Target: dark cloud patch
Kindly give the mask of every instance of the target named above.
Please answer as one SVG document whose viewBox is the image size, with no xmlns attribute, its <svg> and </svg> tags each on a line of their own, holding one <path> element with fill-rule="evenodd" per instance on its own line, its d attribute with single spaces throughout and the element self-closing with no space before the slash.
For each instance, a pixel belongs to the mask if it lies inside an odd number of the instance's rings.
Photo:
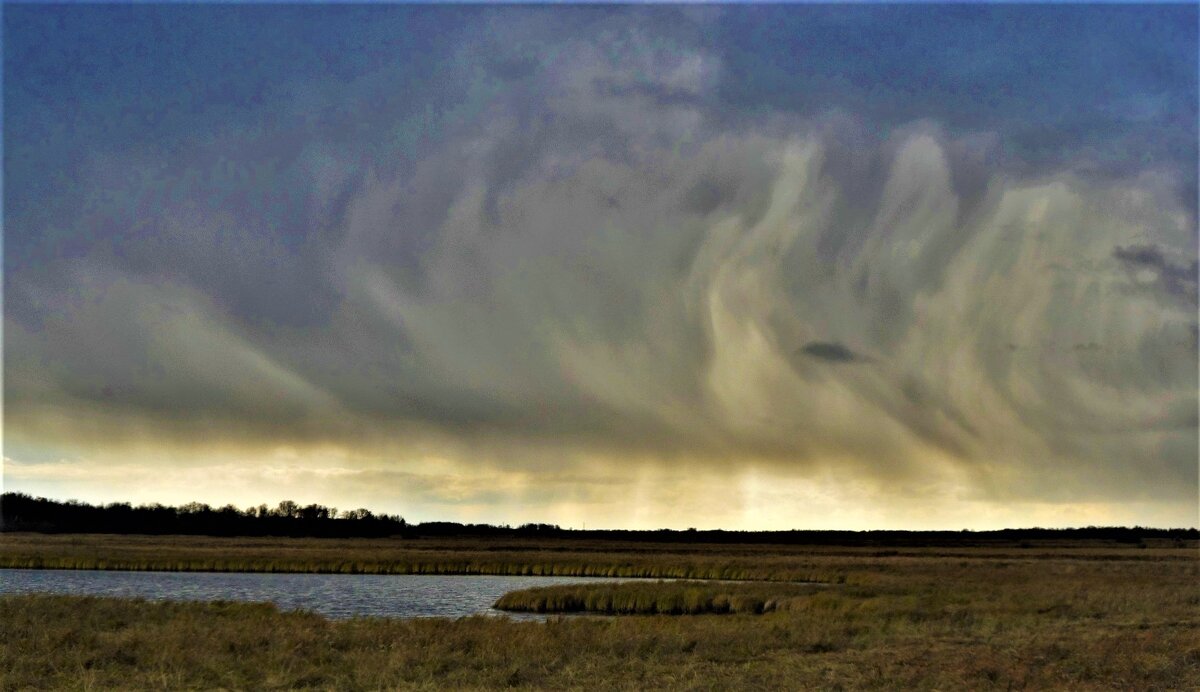
<svg viewBox="0 0 1200 692">
<path fill-rule="evenodd" d="M 868 358 L 837 342 L 810 342 L 800 349 L 803 354 L 825 362 L 836 363 L 847 363 L 866 362 Z"/>
<path fill-rule="evenodd" d="M 1129 271 L 1135 274 L 1140 271 L 1154 272 L 1158 287 L 1171 297 L 1184 301 L 1193 305 L 1197 304 L 1197 287 L 1200 270 L 1200 261 L 1192 259 L 1190 263 L 1183 261 L 1173 261 L 1162 247 L 1154 244 L 1128 245 L 1114 247 L 1113 256 Z"/>
<path fill-rule="evenodd" d="M 1161 249 L 1154 245 L 1133 245 L 1126 247 L 1115 247 L 1114 256 L 1119 260 L 1131 266 L 1161 268 L 1166 262 Z"/>
</svg>

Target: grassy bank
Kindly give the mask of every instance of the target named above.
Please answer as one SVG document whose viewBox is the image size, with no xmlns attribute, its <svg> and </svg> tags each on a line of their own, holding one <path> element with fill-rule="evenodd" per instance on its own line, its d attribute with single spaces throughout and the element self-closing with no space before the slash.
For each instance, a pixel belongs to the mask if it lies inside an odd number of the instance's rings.
<svg viewBox="0 0 1200 692">
<path fill-rule="evenodd" d="M 833 583 L 873 583 L 888 579 L 889 572 L 912 561 L 916 566 L 942 561 L 970 563 L 987 562 L 1063 561 L 1115 563 L 1126 562 L 1149 563 L 1195 562 L 1196 545 L 1178 545 L 1172 541 L 1151 542 L 1146 548 L 1102 541 L 992 545 L 987 547 L 882 549 L 827 546 L 698 544 L 520 539 L 490 540 L 468 539 L 403 540 L 395 539 L 216 538 L 196 536 L 53 535 L 26 533 L 4 533 L 0 535 L 0 568 L 114 569 L 127 570 L 287 572 L 367 574 L 488 574 L 794 581 Z"/>
<path fill-rule="evenodd" d="M 334 622 L 306 613 L 280 613 L 268 606 L 240 604 L 180 604 L 70 597 L 3 597 L 0 605 L 6 635 L 0 642 L 0 688 L 349 688 L 734 689 L 748 688 L 891 689 L 1200 689 L 1200 599 L 1197 560 L 965 559 L 861 556 L 853 574 L 875 574 L 873 582 L 814 589 L 782 610 L 757 616 L 713 615 L 562 619 L 542 624 L 481 617 L 458 620 L 357 620 Z M 777 584 L 751 584 L 747 588 L 792 588 Z"/>
<path fill-rule="evenodd" d="M 803 600 L 813 596 L 820 587 L 789 583 L 673 581 L 562 585 L 519 590 L 505 594 L 494 605 L 499 609 L 514 612 L 559 613 L 588 613 L 608 615 L 631 615 L 759 614 L 800 608 Z"/>
<path fill-rule="evenodd" d="M 769 546 L 748 554 L 706 549 L 659 551 L 620 545 L 564 546 L 553 542 L 407 541 L 399 539 L 240 539 L 196 537 L 50 536 L 35 534 L 0 534 L 0 568 L 162 571 L 271 572 L 366 574 L 423 574 L 622 577 L 643 578 L 845 582 L 847 572 L 837 563 L 774 553 Z"/>
</svg>

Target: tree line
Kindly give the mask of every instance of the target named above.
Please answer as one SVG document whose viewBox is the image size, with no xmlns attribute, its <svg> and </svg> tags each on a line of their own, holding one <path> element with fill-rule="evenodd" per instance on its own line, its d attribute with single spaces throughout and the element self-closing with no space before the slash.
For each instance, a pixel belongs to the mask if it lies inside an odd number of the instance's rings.
<svg viewBox="0 0 1200 692">
<path fill-rule="evenodd" d="M 398 515 L 376 514 L 365 508 L 343 511 L 317 504 L 302 505 L 286 500 L 272 508 L 264 504 L 242 510 L 230 504 L 217 508 L 196 501 L 176 507 L 154 503 L 135 506 L 125 503 L 93 505 L 73 500 L 60 501 L 17 493 L 0 494 L 0 531 L 27 531 L 53 533 L 166 534 L 232 536 L 355 537 L 535 537 L 596 540 L 731 544 L 778 544 L 889 547 L 955 546 L 1036 541 L 1106 541 L 1136 545 L 1148 539 L 1200 540 L 1200 531 L 1194 528 L 1104 527 L 1093 526 L 1067 529 L 1025 528 L 984 531 L 915 531 L 893 530 L 853 531 L 821 530 L 752 531 L 704 530 L 578 530 L 545 523 L 529 523 L 517 526 L 447 522 L 408 523 Z"/>
<path fill-rule="evenodd" d="M 193 502 L 176 507 L 156 503 L 133 506 L 128 503 L 93 505 L 73 500 L 59 501 L 17 493 L 4 493 L 0 498 L 0 528 L 5 531 L 29 531 L 53 533 L 180 534 L 191 535 L 240 536 L 376 537 L 404 535 L 408 525 L 403 518 L 395 515 L 375 514 L 364 508 L 343 511 L 317 504 L 302 505 L 286 500 L 271 508 L 264 504 L 242 510 L 232 505 L 215 508 L 203 503 Z"/>
</svg>

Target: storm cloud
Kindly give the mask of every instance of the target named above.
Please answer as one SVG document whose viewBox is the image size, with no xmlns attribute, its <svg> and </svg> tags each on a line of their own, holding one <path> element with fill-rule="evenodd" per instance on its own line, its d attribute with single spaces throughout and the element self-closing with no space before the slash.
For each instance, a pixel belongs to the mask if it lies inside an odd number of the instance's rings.
<svg viewBox="0 0 1200 692">
<path fill-rule="evenodd" d="M 814 65 L 789 105 L 771 95 L 784 76 L 762 74 L 758 101 L 736 70 L 781 45 L 730 48 L 713 27 L 737 11 L 431 10 L 376 8 L 369 16 L 440 23 L 452 41 L 435 42 L 423 80 L 386 61 L 345 64 L 346 74 L 287 72 L 279 87 L 220 126 L 204 117 L 168 133 L 98 138 L 71 167 L 72 187 L 23 181 L 7 225 L 4 338 L 6 455 L 41 449 L 199 449 L 253 460 L 282 447 L 341 450 L 338 476 L 432 492 L 413 466 L 440 458 L 461 478 L 506 474 L 555 487 L 603 488 L 612 474 L 757 473 L 863 482 L 889 493 L 937 497 L 949 481 L 962 497 L 1001 502 L 1196 502 L 1197 408 L 1195 150 L 1138 164 L 1097 149 L 1062 108 L 1023 119 L 1019 102 L 986 117 L 948 98 L 902 119 L 887 105 L 912 86 L 834 84 L 832 66 Z M 1195 74 L 1185 73 L 1180 101 L 1129 74 L 1111 102 L 1087 102 L 1118 151 L 1166 123 L 1164 138 L 1195 138 Z M 21 124 L 53 102 L 33 94 L 47 75 L 8 59 L 5 78 L 15 116 L 6 120 L 6 179 L 36 175 L 33 134 Z M 14 8 L 5 17 L 9 36 L 34 35 L 50 8 Z M 929 63 L 935 92 L 972 83 L 957 60 Z M 143 8 L 184 22 L 250 11 L 237 8 Z M 981 8 L 997 33 L 1041 9 Z M 1195 8 L 1141 8 L 1155 22 L 1189 13 L 1193 49 Z M 135 96 L 112 86 L 100 99 L 143 98 L 142 108 L 166 104 L 158 94 Z M 1091 26 L 1107 8 L 1052 8 Z M 775 8 L 820 23 L 838 13 L 814 8 Z M 927 15 L 879 7 L 873 23 L 897 13 L 916 27 Z M 401 57 L 421 48 L 392 46 L 383 35 L 378 50 Z M 1069 134 L 1042 146 L 1031 130 Z M 870 57 L 858 68 L 884 81 Z M 185 68 L 167 62 L 164 85 Z M 492 497 L 474 482 L 471 498 Z"/>
</svg>

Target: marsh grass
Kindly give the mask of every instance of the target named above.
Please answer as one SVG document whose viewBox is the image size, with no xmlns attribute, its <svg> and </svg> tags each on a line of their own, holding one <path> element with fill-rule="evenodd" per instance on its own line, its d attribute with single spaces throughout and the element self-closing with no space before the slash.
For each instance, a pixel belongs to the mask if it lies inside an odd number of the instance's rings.
<svg viewBox="0 0 1200 692">
<path fill-rule="evenodd" d="M 581 544 L 564 541 L 411 541 L 400 539 L 292 539 L 282 538 L 238 539 L 182 536 L 172 537 L 15 534 L 1 534 L 0 539 L 0 568 L 247 572 L 298 572 L 302 573 L 554 576 L 843 582 L 846 574 L 836 566 L 787 557 L 767 547 L 747 553 L 736 550 L 674 546 L 666 551 L 642 544 Z"/>
<path fill-rule="evenodd" d="M 810 585 L 789 583 L 734 582 L 660 581 L 595 584 L 575 584 L 532 588 L 510 592 L 499 598 L 494 607 L 504 611 L 547 613 L 588 613 L 610 615 L 631 615 L 760 614 L 799 608 L 799 601 L 812 595 L 818 588 Z"/>
<path fill-rule="evenodd" d="M 661 560 L 666 564 L 759 558 L 774 568 L 847 574 L 846 584 L 801 588 L 786 608 L 756 616 L 704 615 L 554 618 L 544 623 L 519 622 L 496 616 L 455 620 L 327 620 L 309 613 L 281 613 L 270 606 L 248 604 L 156 603 L 102 598 L 31 596 L 0 598 L 0 689 L 305 689 L 449 688 L 600 689 L 1200 689 L 1200 561 L 1194 551 L 1155 556 L 1153 548 L 1103 556 L 1103 549 L 1031 550 L 1026 560 L 1001 552 L 943 556 L 915 553 L 878 556 L 784 549 L 650 554 L 604 545 L 590 552 L 601 560 Z M 556 544 L 499 545 L 497 552 L 475 545 L 476 554 L 524 555 L 530 560 L 587 560 L 587 555 Z M 260 555 L 280 554 L 290 545 L 292 559 L 308 559 L 332 548 L 303 542 L 241 546 Z M 775 590 L 793 585 L 759 583 L 737 588 Z M 215 544 L 179 546 L 180 551 L 207 550 Z M 81 542 L 70 550 L 93 550 L 96 546 Z M 428 552 L 455 552 L 440 543 Z M 730 585 L 710 583 L 701 588 L 728 589 Z M 397 549 L 358 545 L 360 551 Z"/>
<path fill-rule="evenodd" d="M 536 539 L 360 539 L 220 538 L 196 536 L 130 536 L 126 535 L 2 533 L 0 537 L 0 568 L 110 569 L 115 570 L 337 573 L 348 574 L 472 574 L 621 577 L 636 578 L 798 581 L 836 584 L 877 582 L 906 561 L 955 560 L 969 563 L 1050 560 L 1118 562 L 1189 562 L 1196 557 L 1196 546 L 1158 540 L 1146 548 L 1096 541 L 1061 544 L 1052 542 L 955 548 L 844 548 L 833 546 L 694 544 Z"/>
</svg>

